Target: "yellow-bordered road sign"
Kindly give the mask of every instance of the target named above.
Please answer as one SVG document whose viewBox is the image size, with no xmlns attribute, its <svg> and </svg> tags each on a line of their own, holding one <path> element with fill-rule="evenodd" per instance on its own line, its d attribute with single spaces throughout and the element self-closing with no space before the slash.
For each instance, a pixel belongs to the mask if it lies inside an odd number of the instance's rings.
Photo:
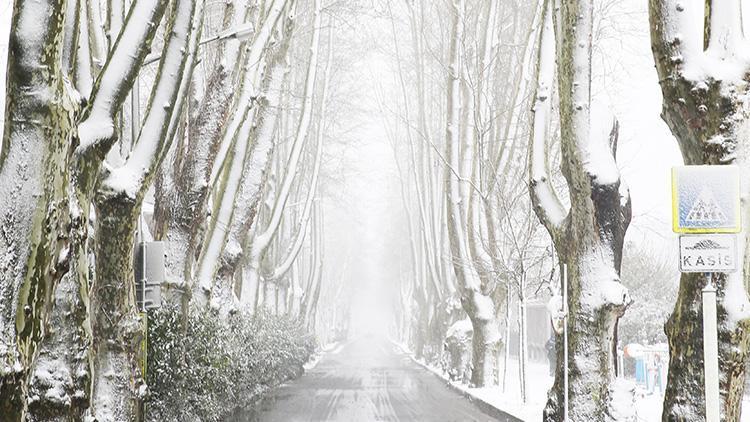
<svg viewBox="0 0 750 422">
<path fill-rule="evenodd" d="M 740 172 L 738 167 L 733 165 L 700 165 L 674 167 L 672 173 L 672 199 L 673 231 L 679 233 L 738 233 L 741 229 L 740 196 Z"/>
</svg>

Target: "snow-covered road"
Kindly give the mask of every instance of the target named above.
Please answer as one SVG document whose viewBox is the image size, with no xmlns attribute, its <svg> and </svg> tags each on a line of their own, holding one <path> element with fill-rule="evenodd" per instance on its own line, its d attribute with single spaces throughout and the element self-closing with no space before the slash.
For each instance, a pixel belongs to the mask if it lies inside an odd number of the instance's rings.
<svg viewBox="0 0 750 422">
<path fill-rule="evenodd" d="M 397 351 L 393 344 L 388 341 L 370 337 L 358 339 L 348 343 L 324 356 L 318 365 L 297 380 L 279 388 L 260 404 L 257 414 L 251 416 L 249 420 L 286 422 L 305 421 L 463 421 L 503 421 L 484 412 L 458 393 L 450 389 L 437 377 L 415 363 L 406 355 Z M 508 417 L 507 421 L 518 421 Z"/>
</svg>

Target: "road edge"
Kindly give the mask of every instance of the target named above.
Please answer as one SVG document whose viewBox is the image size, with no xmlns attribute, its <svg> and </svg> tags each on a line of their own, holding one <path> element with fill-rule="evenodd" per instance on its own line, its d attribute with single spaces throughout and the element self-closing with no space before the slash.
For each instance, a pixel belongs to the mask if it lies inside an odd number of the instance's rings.
<svg viewBox="0 0 750 422">
<path fill-rule="evenodd" d="M 524 420 L 501 409 L 479 397 L 472 394 L 460 386 L 455 384 L 444 378 L 442 374 L 438 373 L 432 368 L 428 366 L 424 363 L 414 358 L 410 351 L 404 348 L 403 345 L 391 340 L 391 343 L 403 354 L 409 357 L 415 363 L 428 372 L 433 376 L 438 378 L 447 388 L 459 394 L 483 411 L 500 422 L 524 422 Z"/>
</svg>

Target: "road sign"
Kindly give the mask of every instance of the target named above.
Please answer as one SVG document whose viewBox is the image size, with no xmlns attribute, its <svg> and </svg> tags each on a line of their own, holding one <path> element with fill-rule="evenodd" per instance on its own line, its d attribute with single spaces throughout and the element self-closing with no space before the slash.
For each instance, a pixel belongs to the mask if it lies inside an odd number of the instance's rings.
<svg viewBox="0 0 750 422">
<path fill-rule="evenodd" d="M 738 233 L 741 229 L 740 204 L 740 174 L 738 166 L 720 165 L 706 165 L 702 166 L 688 166 L 674 167 L 672 172 L 673 230 L 678 233 Z"/>
<path fill-rule="evenodd" d="M 736 238 L 734 234 L 715 234 L 711 235 L 686 235 L 680 236 L 680 255 L 679 268 L 681 272 L 735 272 L 738 268 Z"/>
</svg>

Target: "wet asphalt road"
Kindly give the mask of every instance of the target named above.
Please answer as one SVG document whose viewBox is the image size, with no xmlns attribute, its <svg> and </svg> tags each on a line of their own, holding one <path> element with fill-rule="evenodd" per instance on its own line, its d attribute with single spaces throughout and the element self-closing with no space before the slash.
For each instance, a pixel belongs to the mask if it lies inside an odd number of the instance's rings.
<svg viewBox="0 0 750 422">
<path fill-rule="evenodd" d="M 484 412 L 466 398 L 448 388 L 443 381 L 415 363 L 407 356 L 398 352 L 392 343 L 374 338 L 362 338 L 353 341 L 325 355 L 315 368 L 311 369 L 301 378 L 279 388 L 261 403 L 257 407 L 250 419 L 265 422 L 338 421 L 356 422 L 365 421 L 428 421 L 432 422 L 467 421 L 496 421 L 491 415 Z"/>
</svg>

